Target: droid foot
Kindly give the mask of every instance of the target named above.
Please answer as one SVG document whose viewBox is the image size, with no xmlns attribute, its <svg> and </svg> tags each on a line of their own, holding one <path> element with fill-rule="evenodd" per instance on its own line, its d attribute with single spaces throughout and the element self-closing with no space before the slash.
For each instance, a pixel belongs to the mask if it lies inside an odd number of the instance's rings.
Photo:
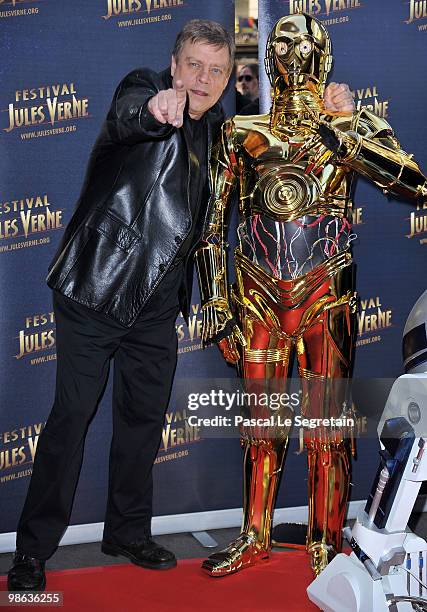
<svg viewBox="0 0 427 612">
<path fill-rule="evenodd" d="M 245 568 L 268 560 L 269 556 L 269 551 L 262 548 L 259 542 L 249 535 L 245 534 L 241 534 L 235 541 L 231 543 L 223 550 L 213 554 L 203 562 L 202 569 L 207 573 L 213 577 L 222 577 L 236 572 Z"/>
<path fill-rule="evenodd" d="M 309 546 L 307 551 L 311 558 L 311 567 L 316 577 L 320 574 L 335 556 L 336 552 L 333 546 L 326 544 L 322 542 L 315 542 Z"/>
</svg>

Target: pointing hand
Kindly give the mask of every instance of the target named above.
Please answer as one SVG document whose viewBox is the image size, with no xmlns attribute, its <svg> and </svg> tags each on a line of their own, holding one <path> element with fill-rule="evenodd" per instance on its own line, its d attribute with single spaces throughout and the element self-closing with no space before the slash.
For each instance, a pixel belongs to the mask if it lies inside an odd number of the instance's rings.
<svg viewBox="0 0 427 612">
<path fill-rule="evenodd" d="M 183 114 L 186 102 L 187 92 L 182 81 L 178 79 L 172 89 L 162 90 L 150 99 L 148 103 L 148 109 L 153 116 L 161 123 L 165 124 L 168 123 L 176 127 L 181 127 L 183 123 Z"/>
</svg>

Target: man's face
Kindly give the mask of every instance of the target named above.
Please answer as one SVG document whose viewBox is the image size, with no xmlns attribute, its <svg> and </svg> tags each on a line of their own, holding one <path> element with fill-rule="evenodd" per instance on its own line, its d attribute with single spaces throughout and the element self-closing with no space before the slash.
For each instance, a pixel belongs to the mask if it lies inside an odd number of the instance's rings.
<svg viewBox="0 0 427 612">
<path fill-rule="evenodd" d="M 178 79 L 182 81 L 187 91 L 189 100 L 189 114 L 192 119 L 199 119 L 219 100 L 227 84 L 230 74 L 230 57 L 227 47 L 217 47 L 204 42 L 196 42 L 186 41 L 178 57 L 172 56 L 171 69 L 174 85 Z"/>
<path fill-rule="evenodd" d="M 240 90 L 242 94 L 248 97 L 252 100 L 255 100 L 258 96 L 258 80 L 252 73 L 249 67 L 243 67 L 240 71 L 238 77 L 238 82 Z"/>
</svg>

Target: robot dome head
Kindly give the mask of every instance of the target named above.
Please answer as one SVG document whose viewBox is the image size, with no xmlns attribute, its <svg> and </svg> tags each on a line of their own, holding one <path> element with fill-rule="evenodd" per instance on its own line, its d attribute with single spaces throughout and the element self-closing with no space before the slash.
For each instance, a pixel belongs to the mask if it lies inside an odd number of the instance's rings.
<svg viewBox="0 0 427 612">
<path fill-rule="evenodd" d="M 406 322 L 403 334 L 403 357 L 405 372 L 413 374 L 427 372 L 427 289 L 416 302 L 411 311 Z"/>
<path fill-rule="evenodd" d="M 272 29 L 267 41 L 265 63 L 266 71 L 272 86 L 283 90 L 293 86 L 305 86 L 311 81 L 320 95 L 322 94 L 325 83 L 332 66 L 331 43 L 330 37 L 324 25 L 313 17 L 305 13 L 301 13 L 280 18 Z"/>
</svg>

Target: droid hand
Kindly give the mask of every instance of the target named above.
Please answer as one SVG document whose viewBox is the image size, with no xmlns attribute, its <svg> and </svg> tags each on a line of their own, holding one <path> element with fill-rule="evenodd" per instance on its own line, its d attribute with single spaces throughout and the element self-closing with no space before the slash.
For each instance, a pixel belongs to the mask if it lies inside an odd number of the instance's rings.
<svg viewBox="0 0 427 612">
<path fill-rule="evenodd" d="M 322 144 L 336 155 L 339 155 L 339 152 L 342 145 L 342 139 L 338 136 L 339 132 L 329 126 L 324 122 L 320 122 L 318 128 L 320 137 L 321 135 Z"/>
<path fill-rule="evenodd" d="M 345 158 L 351 153 L 350 155 L 357 154 L 357 147 L 360 140 L 360 136 L 354 132 L 350 131 L 346 132 L 339 130 L 321 119 L 318 123 L 318 131 L 323 145 L 332 152 L 337 159 L 345 161 Z"/>
<path fill-rule="evenodd" d="M 205 344 L 211 342 L 217 343 L 225 359 L 230 363 L 236 363 L 240 357 L 238 349 L 238 344 L 245 346 L 246 342 L 243 335 L 234 318 L 230 309 L 223 306 L 212 304 L 206 304 L 203 308 L 203 316 L 202 339 Z"/>
<path fill-rule="evenodd" d="M 229 363 L 234 364 L 238 362 L 240 358 L 238 347 L 238 345 L 243 347 L 246 346 L 246 341 L 233 316 L 227 323 L 223 331 L 218 334 L 214 339 L 217 343 L 225 359 Z"/>
<path fill-rule="evenodd" d="M 218 346 L 224 358 L 227 362 L 231 364 L 235 364 L 239 361 L 240 357 L 236 341 L 233 334 L 224 338 L 218 342 Z"/>
</svg>

